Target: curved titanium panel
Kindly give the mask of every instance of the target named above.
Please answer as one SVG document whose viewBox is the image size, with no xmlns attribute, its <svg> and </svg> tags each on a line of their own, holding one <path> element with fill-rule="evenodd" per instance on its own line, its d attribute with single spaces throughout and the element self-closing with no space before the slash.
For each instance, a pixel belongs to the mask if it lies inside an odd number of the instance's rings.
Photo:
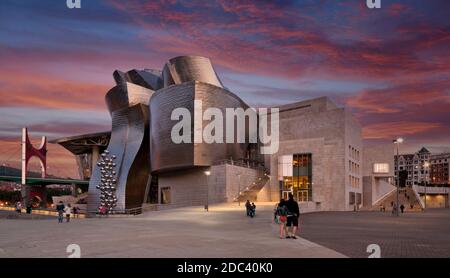
<svg viewBox="0 0 450 278">
<path fill-rule="evenodd" d="M 128 82 L 153 90 L 157 90 L 163 87 L 162 74 L 160 70 L 147 69 L 143 70 L 138 70 L 134 69 L 125 73 L 118 70 L 114 71 L 113 76 L 116 83 L 118 85 L 124 84 Z"/>
<path fill-rule="evenodd" d="M 196 56 L 182 56 L 171 59 L 164 67 L 163 72 L 164 87 L 167 87 L 171 85 L 178 85 L 184 83 L 184 82 L 197 81 L 214 85 L 218 87 L 223 88 L 223 86 L 212 65 L 210 59 L 204 57 Z"/>
<path fill-rule="evenodd" d="M 116 210 L 122 210 L 141 206 L 143 202 L 146 184 L 149 177 L 150 163 L 148 154 L 149 148 L 149 116 L 148 103 L 153 91 L 144 88 L 130 83 L 127 83 L 117 86 L 108 92 L 106 96 L 106 101 L 112 117 L 112 127 L 111 138 L 107 149 L 109 150 L 111 155 L 116 155 L 117 185 L 116 195 L 118 199 Z M 96 164 L 89 185 L 88 210 L 94 211 L 98 209 L 99 203 L 100 192 L 96 187 L 100 181 L 100 168 Z"/>
<path fill-rule="evenodd" d="M 153 91 L 145 88 L 141 86 L 126 82 L 127 83 L 120 84 L 113 88 L 106 94 L 105 99 L 108 109 L 111 113 L 125 107 L 131 107 L 135 105 L 140 104 L 148 105 L 150 97 Z"/>
<path fill-rule="evenodd" d="M 225 119 L 225 108 L 249 108 L 246 104 L 236 96 L 230 92 L 218 87 L 208 84 L 194 81 L 168 87 L 160 90 L 152 96 L 150 103 L 150 110 L 152 115 L 150 121 L 150 154 L 151 168 L 152 172 L 160 172 L 174 169 L 187 168 L 198 166 L 207 166 L 212 165 L 215 161 L 229 158 L 238 159 L 245 158 L 247 143 L 242 144 L 234 143 L 215 143 L 211 144 L 205 143 L 186 143 L 176 144 L 172 142 L 171 135 L 172 128 L 178 121 L 171 121 L 171 114 L 174 109 L 180 107 L 186 107 L 191 113 L 191 120 L 193 123 L 194 115 L 194 100 L 202 100 L 203 112 L 209 107 L 213 107 L 221 109 Z M 191 130 L 192 135 L 191 142 L 193 142 L 193 131 L 194 127 L 192 123 Z M 203 128 L 207 125 L 209 121 L 203 121 Z M 225 129 L 223 133 L 225 137 Z"/>
</svg>

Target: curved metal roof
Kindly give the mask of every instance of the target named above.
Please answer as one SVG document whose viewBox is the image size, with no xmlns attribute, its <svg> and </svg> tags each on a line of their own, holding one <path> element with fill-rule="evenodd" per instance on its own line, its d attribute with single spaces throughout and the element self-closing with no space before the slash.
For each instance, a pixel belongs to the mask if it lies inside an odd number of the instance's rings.
<svg viewBox="0 0 450 278">
<path fill-rule="evenodd" d="M 94 146 L 98 146 L 102 149 L 107 147 L 110 139 L 111 132 L 99 132 L 101 133 L 96 133 L 80 135 L 52 140 L 49 142 L 54 144 L 58 144 L 62 146 L 71 152 L 76 155 L 91 153 Z"/>
</svg>

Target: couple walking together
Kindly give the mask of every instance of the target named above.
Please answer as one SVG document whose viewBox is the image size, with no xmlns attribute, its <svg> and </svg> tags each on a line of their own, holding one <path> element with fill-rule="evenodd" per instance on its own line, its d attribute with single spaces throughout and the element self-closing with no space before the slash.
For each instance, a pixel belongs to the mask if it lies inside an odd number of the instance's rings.
<svg viewBox="0 0 450 278">
<path fill-rule="evenodd" d="M 280 239 L 287 238 L 297 239 L 296 235 L 298 228 L 298 222 L 300 213 L 298 203 L 294 200 L 292 192 L 291 194 L 290 192 L 288 201 L 281 199 L 275 210 L 275 222 L 280 225 Z"/>
</svg>

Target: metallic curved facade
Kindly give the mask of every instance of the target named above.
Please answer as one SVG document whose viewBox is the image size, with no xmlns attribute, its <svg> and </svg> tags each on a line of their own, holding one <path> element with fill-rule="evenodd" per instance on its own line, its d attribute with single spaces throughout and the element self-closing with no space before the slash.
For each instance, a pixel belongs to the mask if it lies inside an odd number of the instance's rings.
<svg viewBox="0 0 450 278">
<path fill-rule="evenodd" d="M 164 87 L 181 84 L 185 82 L 197 81 L 214 85 L 218 87 L 223 88 L 222 84 L 214 69 L 210 59 L 204 57 L 196 56 L 181 56 L 169 60 L 164 67 L 162 74 L 164 82 Z"/>
<path fill-rule="evenodd" d="M 142 87 L 150 89 L 154 91 L 159 89 L 163 87 L 162 72 L 158 70 L 149 69 L 143 70 L 138 70 L 134 69 L 125 73 L 117 70 L 112 74 L 117 84 L 133 83 Z"/>
<path fill-rule="evenodd" d="M 240 108 L 247 109 L 248 107 L 240 98 L 225 89 L 206 83 L 195 81 L 191 81 L 179 85 L 175 85 L 162 89 L 155 93 L 151 99 L 150 104 L 151 117 L 150 124 L 151 133 L 150 134 L 151 141 L 150 148 L 151 168 L 152 172 L 160 172 L 185 168 L 190 168 L 198 166 L 209 166 L 217 161 L 229 158 L 238 159 L 246 158 L 245 156 L 248 144 L 231 143 L 215 143 L 211 144 L 205 143 L 187 143 L 175 144 L 171 139 L 171 132 L 172 128 L 176 122 L 171 120 L 171 114 L 173 110 L 179 107 L 186 107 L 190 112 L 192 121 L 195 117 L 194 104 L 194 100 L 202 100 L 203 111 L 210 107 L 220 108 L 225 116 L 225 108 Z M 191 129 L 191 142 L 194 142 L 194 127 L 192 124 Z M 202 121 L 203 127 L 207 125 L 208 121 Z M 225 129 L 222 134 L 226 134 Z"/>
<path fill-rule="evenodd" d="M 119 211 L 126 209 L 137 207 L 142 205 L 145 193 L 146 185 L 150 175 L 149 146 L 149 115 L 148 104 L 153 91 L 131 83 L 126 82 L 119 84 L 108 92 L 106 96 L 106 102 L 112 118 L 112 127 L 111 138 L 107 149 L 111 154 L 116 156 L 117 182 L 117 186 L 116 195 L 118 199 L 116 209 Z M 96 189 L 101 177 L 100 172 L 100 167 L 95 165 L 89 186 L 88 210 L 96 210 L 100 202 L 100 190 Z"/>
<path fill-rule="evenodd" d="M 167 62 L 162 71 L 156 70 L 132 70 L 127 72 L 115 71 L 113 75 L 117 85 L 106 94 L 106 103 L 112 117 L 112 127 L 111 138 L 107 148 L 111 155 L 116 155 L 117 184 L 116 195 L 118 200 L 116 210 L 121 211 L 132 208 L 140 207 L 145 200 L 150 187 L 151 175 L 181 169 L 209 166 L 219 160 L 232 158 L 237 160 L 245 158 L 249 147 L 248 143 L 187 143 L 175 144 L 171 138 L 171 131 L 176 122 L 171 120 L 172 111 L 177 108 L 184 107 L 190 111 L 192 122 L 195 116 L 194 105 L 194 100 L 201 100 L 203 105 L 203 111 L 210 107 L 220 108 L 225 116 L 225 108 L 240 108 L 247 109 L 248 107 L 240 98 L 224 88 L 209 59 L 197 56 L 183 56 L 174 58 Z M 96 187 L 100 182 L 101 178 L 100 167 L 95 165 L 92 174 L 89 186 L 88 210 L 96 211 L 100 203 L 100 191 Z M 208 125 L 208 121 L 202 121 L 203 128 Z M 192 126 L 192 142 L 194 134 Z"/>
</svg>

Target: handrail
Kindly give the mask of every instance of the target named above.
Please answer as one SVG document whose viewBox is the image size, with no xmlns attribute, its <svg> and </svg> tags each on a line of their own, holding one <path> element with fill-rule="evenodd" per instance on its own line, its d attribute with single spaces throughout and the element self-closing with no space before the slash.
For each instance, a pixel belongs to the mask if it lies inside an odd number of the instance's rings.
<svg viewBox="0 0 450 278">
<path fill-rule="evenodd" d="M 243 191 L 238 192 L 238 194 L 234 199 L 234 201 L 238 201 L 245 193 L 252 192 L 256 186 L 257 187 L 258 187 L 265 184 L 269 179 L 266 173 L 263 174 L 265 175 L 262 175 L 254 182 L 249 186 L 245 187 Z"/>
<path fill-rule="evenodd" d="M 139 206 L 141 207 L 138 207 L 126 209 L 115 210 L 111 213 L 102 214 L 97 210 L 86 210 L 80 209 L 80 212 L 84 212 L 85 214 L 89 214 L 108 215 L 123 215 L 121 214 L 128 215 L 136 215 L 141 214 L 144 210 L 144 206 Z"/>
<path fill-rule="evenodd" d="M 419 203 L 422 209 L 425 208 L 425 204 L 423 200 L 422 200 L 418 191 L 417 185 L 413 185 L 412 187 L 412 191 L 413 191 L 415 196 Z"/>
<path fill-rule="evenodd" d="M 258 161 L 254 161 L 243 159 L 236 160 L 230 159 L 221 159 L 223 160 L 218 160 L 213 163 L 213 165 L 222 165 L 226 164 L 238 166 L 247 168 L 256 169 L 265 169 L 264 164 L 264 163 Z"/>
<path fill-rule="evenodd" d="M 137 207 L 128 209 L 117 210 L 110 213 L 104 215 L 119 215 L 123 214 L 128 215 L 136 215 L 140 214 L 144 211 L 145 207 L 146 206 L 139 206 L 141 207 Z M 78 208 L 77 214 L 99 214 L 100 216 L 100 212 L 97 210 L 90 210 Z M 54 213 L 56 214 L 57 212 L 55 208 L 33 208 L 33 211 L 44 211 L 50 213 Z M 15 207 L 9 206 L 4 206 L 0 208 L 4 208 L 11 211 L 15 210 Z M 73 215 L 73 210 L 72 213 Z"/>
<path fill-rule="evenodd" d="M 375 206 L 384 201 L 395 191 L 397 190 L 397 187 L 395 187 L 395 188 L 389 191 L 383 195 L 374 202 L 372 206 Z"/>
</svg>

